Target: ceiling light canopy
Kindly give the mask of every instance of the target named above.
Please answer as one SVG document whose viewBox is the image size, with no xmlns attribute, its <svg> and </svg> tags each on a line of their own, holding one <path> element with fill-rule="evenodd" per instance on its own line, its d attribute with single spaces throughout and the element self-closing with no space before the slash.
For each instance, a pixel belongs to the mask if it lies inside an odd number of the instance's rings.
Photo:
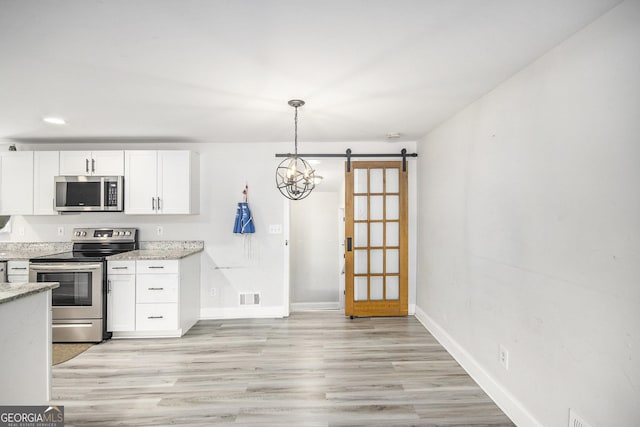
<svg viewBox="0 0 640 427">
<path fill-rule="evenodd" d="M 67 122 L 63 119 L 59 117 L 47 117 L 43 118 L 43 121 L 50 124 L 61 125 L 65 125 L 66 123 Z"/>
<path fill-rule="evenodd" d="M 278 190 L 287 198 L 293 200 L 299 200 L 303 199 L 309 195 L 315 187 L 316 182 L 315 177 L 315 171 L 309 163 L 301 157 L 298 156 L 297 142 L 298 108 L 306 103 L 302 100 L 291 100 L 287 103 L 295 108 L 294 125 L 294 140 L 295 148 L 294 155 L 286 158 L 280 163 L 276 170 L 276 182 Z"/>
</svg>

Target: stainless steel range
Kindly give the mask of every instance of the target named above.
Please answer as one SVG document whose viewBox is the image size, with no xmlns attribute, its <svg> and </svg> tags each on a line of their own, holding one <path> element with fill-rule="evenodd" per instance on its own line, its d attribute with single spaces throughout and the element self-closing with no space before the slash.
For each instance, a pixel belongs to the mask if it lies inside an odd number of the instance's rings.
<svg viewBox="0 0 640 427">
<path fill-rule="evenodd" d="M 111 338 L 111 333 L 106 331 L 106 295 L 107 291 L 106 280 L 106 256 L 138 249 L 138 233 L 136 228 L 75 228 L 73 232 L 73 251 L 30 259 L 29 278 L 31 282 L 60 282 L 60 287 L 52 290 L 52 310 L 53 342 L 98 342 Z"/>
</svg>

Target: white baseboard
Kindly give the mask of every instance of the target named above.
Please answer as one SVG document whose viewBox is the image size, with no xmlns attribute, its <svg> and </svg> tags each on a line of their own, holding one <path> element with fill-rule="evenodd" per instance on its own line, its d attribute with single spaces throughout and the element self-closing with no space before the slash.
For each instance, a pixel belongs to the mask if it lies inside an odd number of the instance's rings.
<svg viewBox="0 0 640 427">
<path fill-rule="evenodd" d="M 290 311 L 293 312 L 299 311 L 320 310 L 335 310 L 340 309 L 340 302 L 314 302 L 312 303 L 290 303 Z"/>
<path fill-rule="evenodd" d="M 254 318 L 280 318 L 288 316 L 288 310 L 281 306 L 269 306 L 265 307 L 261 306 L 251 306 L 247 307 L 225 308 L 202 308 L 200 311 L 200 320 L 211 319 L 231 319 Z"/>
<path fill-rule="evenodd" d="M 543 424 L 537 421 L 533 415 L 506 389 L 499 383 L 475 360 L 471 354 L 452 337 L 437 323 L 420 308 L 421 307 L 415 306 L 415 317 L 455 359 L 515 424 L 520 427 L 543 427 Z"/>
</svg>

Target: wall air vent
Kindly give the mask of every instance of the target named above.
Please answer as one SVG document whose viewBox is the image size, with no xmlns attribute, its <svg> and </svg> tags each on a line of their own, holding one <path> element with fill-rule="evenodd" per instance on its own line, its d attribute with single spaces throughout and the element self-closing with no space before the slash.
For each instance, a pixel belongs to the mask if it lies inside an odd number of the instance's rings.
<svg viewBox="0 0 640 427">
<path fill-rule="evenodd" d="M 243 306 L 247 306 L 260 305 L 260 293 L 240 293 L 240 305 Z"/>
<path fill-rule="evenodd" d="M 580 417 L 571 409 L 569 409 L 569 427 L 592 427 L 591 424 L 590 424 L 585 421 Z"/>
</svg>

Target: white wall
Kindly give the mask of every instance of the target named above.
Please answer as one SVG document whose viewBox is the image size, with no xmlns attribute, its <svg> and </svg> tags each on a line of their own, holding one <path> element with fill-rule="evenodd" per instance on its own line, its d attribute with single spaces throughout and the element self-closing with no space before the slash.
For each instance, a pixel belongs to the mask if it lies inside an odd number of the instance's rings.
<svg viewBox="0 0 640 427">
<path fill-rule="evenodd" d="M 190 149 L 200 153 L 201 171 L 201 214 L 188 216 L 133 216 L 120 213 L 90 213 L 50 216 L 17 216 L 12 218 L 12 232 L 0 234 L 0 241 L 70 241 L 73 226 L 127 226 L 139 228 L 141 240 L 205 240 L 205 251 L 202 257 L 202 290 L 201 294 L 202 316 L 208 318 L 235 317 L 276 317 L 288 314 L 288 290 L 284 272 L 285 234 L 268 234 L 269 225 L 284 224 L 284 199 L 275 187 L 275 169 L 282 159 L 275 158 L 275 153 L 286 153 L 292 151 L 292 143 L 248 143 L 242 144 L 220 143 L 75 143 L 63 144 L 54 142 L 43 144 L 17 144 L 19 150 L 154 149 Z M 356 152 L 378 152 L 399 153 L 403 147 L 410 152 L 415 151 L 416 142 L 389 144 L 384 142 L 370 143 L 312 143 L 304 142 L 300 144 L 301 151 L 317 153 L 344 153 L 349 146 Z M 246 239 L 232 233 L 237 203 L 242 200 L 242 191 L 246 182 L 249 186 L 249 202 L 256 225 L 256 233 Z M 239 307 L 239 292 L 261 292 L 261 306 Z M 415 304 L 415 282 L 410 282 L 410 303 Z M 155 235 L 156 225 L 163 225 L 164 235 Z M 59 224 L 65 227 L 65 236 L 56 235 Z M 410 187 L 415 181 L 415 167 L 410 177 Z M 415 228 L 415 207 L 414 203 L 411 227 Z M 415 248 L 410 254 L 415 260 Z M 322 175 L 322 164 L 317 169 Z"/>
<path fill-rule="evenodd" d="M 640 413 L 640 241 L 640 2 L 627 0 L 442 125 L 419 142 L 419 251 L 417 297 L 417 315 L 512 416 L 518 425 L 567 426 L 570 407 L 594 426 L 637 426 Z M 510 370 L 504 370 L 497 359 L 500 343 L 509 350 Z"/>
<path fill-rule="evenodd" d="M 292 307 L 301 306 L 303 302 L 312 307 L 311 303 L 329 307 L 331 302 L 337 308 L 339 300 L 339 293 L 340 266 L 337 254 L 339 250 L 338 229 L 338 192 L 322 192 L 314 190 L 312 194 L 303 200 L 292 202 L 291 207 L 290 250 L 291 270 L 291 301 Z"/>
</svg>

